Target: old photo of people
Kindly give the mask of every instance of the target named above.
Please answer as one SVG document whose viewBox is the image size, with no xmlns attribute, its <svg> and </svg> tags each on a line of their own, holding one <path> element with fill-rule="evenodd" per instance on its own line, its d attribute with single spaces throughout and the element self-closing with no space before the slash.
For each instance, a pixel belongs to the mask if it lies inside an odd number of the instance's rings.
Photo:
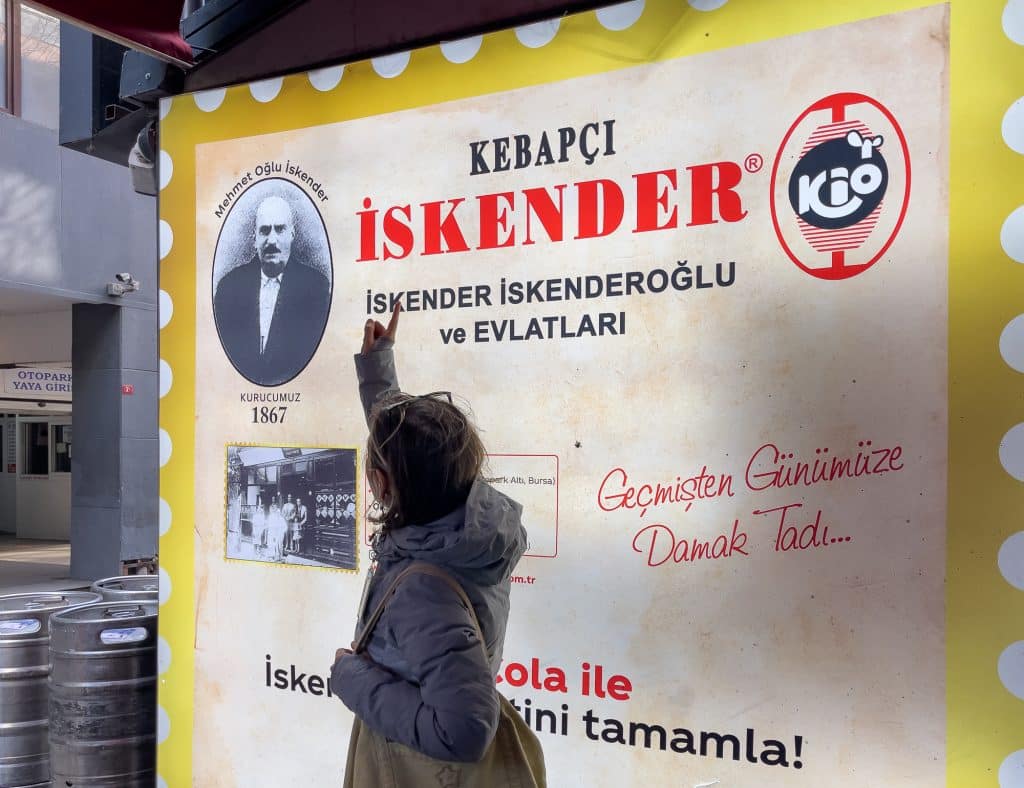
<svg viewBox="0 0 1024 788">
<path fill-rule="evenodd" d="M 227 501 L 226 516 L 226 558 L 269 563 L 357 570 L 356 529 L 356 450 L 349 448 L 310 448 L 231 445 L 227 447 L 226 480 Z"/>
</svg>

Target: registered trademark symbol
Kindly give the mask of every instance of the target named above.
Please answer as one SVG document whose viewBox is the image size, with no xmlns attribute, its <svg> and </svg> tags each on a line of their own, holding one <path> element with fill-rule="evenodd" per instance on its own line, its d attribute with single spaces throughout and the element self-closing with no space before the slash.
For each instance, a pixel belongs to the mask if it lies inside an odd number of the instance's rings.
<svg viewBox="0 0 1024 788">
<path fill-rule="evenodd" d="M 762 169 L 764 162 L 763 157 L 759 154 L 755 153 L 747 156 L 744 162 L 744 167 L 747 172 L 752 173 L 758 172 Z"/>
</svg>

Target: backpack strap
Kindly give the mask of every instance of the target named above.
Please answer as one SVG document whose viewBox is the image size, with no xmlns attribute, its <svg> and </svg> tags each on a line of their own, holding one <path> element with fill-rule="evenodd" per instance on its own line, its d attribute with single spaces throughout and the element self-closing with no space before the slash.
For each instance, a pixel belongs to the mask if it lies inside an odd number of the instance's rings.
<svg viewBox="0 0 1024 788">
<path fill-rule="evenodd" d="M 485 661 L 490 661 L 485 638 L 474 608 L 464 589 L 448 572 L 433 564 L 418 561 L 411 564 L 401 571 L 391 584 L 375 608 L 353 645 L 353 652 L 359 654 L 365 651 L 372 633 L 389 602 L 396 592 L 400 584 L 411 574 L 425 574 L 433 576 L 443 581 L 454 592 L 468 612 L 472 621 L 474 629 L 485 655 Z"/>
</svg>

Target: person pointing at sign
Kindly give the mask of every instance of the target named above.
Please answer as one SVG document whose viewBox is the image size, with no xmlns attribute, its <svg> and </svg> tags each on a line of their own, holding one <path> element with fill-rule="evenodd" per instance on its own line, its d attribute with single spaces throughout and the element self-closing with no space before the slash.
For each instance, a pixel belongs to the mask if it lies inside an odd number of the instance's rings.
<svg viewBox="0 0 1024 788">
<path fill-rule="evenodd" d="M 480 478 L 486 454 L 476 429 L 446 391 L 412 396 L 399 390 L 394 355 L 400 308 L 396 308 L 387 326 L 371 320 L 365 324 L 361 351 L 355 357 L 360 396 L 369 428 L 366 469 L 369 484 L 382 510 L 372 545 L 372 560 L 352 649 L 338 649 L 331 673 L 331 689 L 355 715 L 344 785 L 360 788 L 382 785 L 385 773 L 408 788 L 437 783 L 437 774 L 447 774 L 462 788 L 504 784 L 510 774 L 527 786 L 546 786 L 540 742 L 495 687 L 509 615 L 510 577 L 527 544 L 520 506 Z"/>
</svg>

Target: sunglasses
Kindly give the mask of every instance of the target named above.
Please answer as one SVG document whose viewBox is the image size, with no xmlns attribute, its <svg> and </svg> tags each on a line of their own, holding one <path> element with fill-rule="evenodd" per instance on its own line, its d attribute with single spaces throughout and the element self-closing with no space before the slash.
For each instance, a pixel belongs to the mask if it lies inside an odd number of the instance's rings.
<svg viewBox="0 0 1024 788">
<path fill-rule="evenodd" d="M 391 410 L 397 407 L 405 406 L 417 400 L 430 399 L 445 401 L 449 404 L 453 404 L 453 399 L 450 391 L 438 391 L 420 395 L 413 395 L 402 393 L 397 394 L 378 406 L 378 412 L 383 413 Z"/>
</svg>

